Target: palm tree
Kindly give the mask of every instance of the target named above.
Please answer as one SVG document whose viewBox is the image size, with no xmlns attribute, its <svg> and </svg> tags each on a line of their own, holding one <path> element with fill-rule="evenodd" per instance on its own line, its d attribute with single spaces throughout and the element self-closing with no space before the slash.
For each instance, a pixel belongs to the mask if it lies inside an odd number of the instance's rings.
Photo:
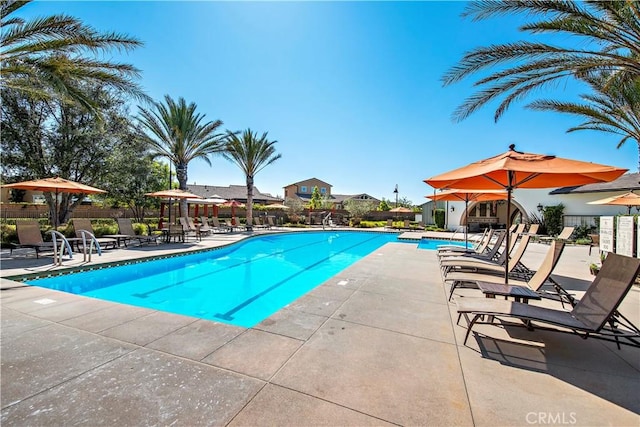
<svg viewBox="0 0 640 427">
<path fill-rule="evenodd" d="M 246 208 L 246 223 L 248 231 L 252 229 L 253 217 L 252 209 L 253 199 L 254 177 L 260 170 L 281 158 L 281 154 L 276 154 L 274 145 L 278 142 L 267 140 L 267 132 L 263 133 L 260 137 L 247 128 L 239 137 L 237 132 L 227 131 L 226 142 L 226 149 L 223 155 L 226 159 L 237 164 L 246 176 L 247 199 Z"/>
<path fill-rule="evenodd" d="M 472 1 L 462 14 L 477 20 L 508 14 L 523 14 L 529 17 L 540 16 L 540 21 L 524 24 L 520 30 L 534 34 L 543 33 L 559 33 L 573 44 L 566 47 L 524 41 L 478 48 L 466 54 L 460 62 L 446 73 L 442 79 L 445 86 L 456 82 L 474 73 L 505 64 L 512 64 L 479 79 L 474 86 L 484 88 L 469 97 L 454 113 L 454 119 L 459 121 L 494 99 L 503 96 L 493 118 L 497 121 L 513 102 L 522 99 L 532 91 L 557 84 L 562 79 L 581 76 L 594 72 L 609 72 L 619 80 L 634 81 L 640 78 L 640 2 L 620 0 L 595 1 L 541 0 L 536 1 L 524 0 Z M 577 48 L 576 39 L 583 48 Z"/>
<path fill-rule="evenodd" d="M 179 189 L 186 190 L 188 177 L 188 165 L 192 160 L 201 159 L 211 166 L 209 156 L 223 151 L 225 147 L 223 134 L 216 133 L 218 129 L 223 123 L 219 120 L 204 122 L 205 114 L 196 114 L 197 105 L 193 103 L 188 104 L 181 96 L 176 103 L 169 95 L 165 95 L 165 104 L 154 102 L 155 112 L 139 106 L 140 114 L 139 120 L 143 130 L 142 137 L 150 145 L 153 156 L 167 157 L 175 166 Z M 187 200 L 181 200 L 181 206 L 182 212 L 187 212 Z"/>
<path fill-rule="evenodd" d="M 142 100 L 149 100 L 135 81 L 139 76 L 139 70 L 130 65 L 99 60 L 87 53 L 101 54 L 114 50 L 127 51 L 142 45 L 139 40 L 124 35 L 113 33 L 100 34 L 77 19 L 66 15 L 58 15 L 26 21 L 12 15 L 30 1 L 6 0 L 0 4 L 0 62 L 2 70 L 0 85 L 2 89 L 10 88 L 40 99 L 58 98 L 67 101 L 74 102 L 91 110 L 96 110 L 96 104 L 80 83 L 94 83 L 100 86 L 106 86 L 128 94 Z"/>
<path fill-rule="evenodd" d="M 620 148 L 627 140 L 635 140 L 638 147 L 638 169 L 640 173 L 640 78 L 630 82 L 619 81 L 608 73 L 601 73 L 594 75 L 588 75 L 583 78 L 592 88 L 593 93 L 580 96 L 587 103 L 562 102 L 550 100 L 540 100 L 532 103 L 527 107 L 537 110 L 552 111 L 571 114 L 586 118 L 586 122 L 571 128 L 566 132 L 571 132 L 579 130 L 596 130 L 623 136 L 616 148 Z"/>
</svg>

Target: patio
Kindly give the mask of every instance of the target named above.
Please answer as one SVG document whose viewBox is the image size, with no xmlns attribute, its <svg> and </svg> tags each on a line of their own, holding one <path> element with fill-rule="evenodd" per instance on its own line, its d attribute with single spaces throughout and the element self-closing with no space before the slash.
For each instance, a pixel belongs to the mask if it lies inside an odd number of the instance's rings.
<svg viewBox="0 0 640 427">
<path fill-rule="evenodd" d="M 640 377 L 640 350 L 626 346 L 619 350 L 611 343 L 561 334 L 479 327 L 466 346 L 461 345 L 466 328 L 456 325 L 455 304 L 447 302 L 448 288 L 442 285 L 435 254 L 408 244 L 391 242 L 253 328 L 248 329 L 130 306 L 125 306 L 29 286 L 2 279 L 2 336 L 1 421 L 3 425 L 296 425 L 529 425 L 534 424 L 639 425 L 640 409 L 637 393 Z M 588 265 L 598 257 L 584 246 L 568 246 L 553 276 L 579 294 L 590 280 Z M 112 260 L 185 249 L 182 244 L 165 245 L 106 251 L 102 258 Z M 636 323 L 640 323 L 640 289 L 634 286 L 619 310 Z M 540 263 L 547 246 L 533 243 L 522 260 L 534 268 Z M 242 236 L 237 234 L 188 243 L 192 250 L 215 246 Z M 18 273 L 26 264 L 8 260 L 2 253 L 2 276 Z M 479 296 L 478 290 L 464 289 L 456 292 L 458 297 Z M 417 238 L 422 233 L 411 232 L 406 237 Z"/>
</svg>

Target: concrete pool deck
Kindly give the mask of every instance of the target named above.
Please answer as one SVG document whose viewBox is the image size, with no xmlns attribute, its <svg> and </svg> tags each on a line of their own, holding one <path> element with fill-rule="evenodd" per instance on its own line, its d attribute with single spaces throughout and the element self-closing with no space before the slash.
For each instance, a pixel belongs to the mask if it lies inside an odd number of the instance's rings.
<svg viewBox="0 0 640 427">
<path fill-rule="evenodd" d="M 456 325 L 455 304 L 447 301 L 448 287 L 443 284 L 434 251 L 419 250 L 412 244 L 388 243 L 261 323 L 248 329 L 23 285 L 6 279 L 10 275 L 49 268 L 51 257 L 41 261 L 2 253 L 1 330 L 1 425 L 219 425 L 242 426 L 269 425 L 459 425 L 463 426 L 592 425 L 639 426 L 640 349 L 625 346 L 619 351 L 615 344 L 563 334 L 478 326 L 465 347 L 462 343 L 466 327 Z M 555 272 L 556 279 L 578 295 L 591 280 L 587 264 L 597 259 L 597 250 L 590 257 L 586 246 L 567 246 Z M 99 262 L 173 252 L 217 246 L 243 235 L 213 236 L 198 242 L 105 251 Z M 636 324 L 640 324 L 640 289 L 634 286 L 619 310 Z M 539 265 L 548 246 L 533 243 L 522 260 L 534 269 Z M 457 289 L 456 298 L 478 297 L 477 289 Z"/>
</svg>

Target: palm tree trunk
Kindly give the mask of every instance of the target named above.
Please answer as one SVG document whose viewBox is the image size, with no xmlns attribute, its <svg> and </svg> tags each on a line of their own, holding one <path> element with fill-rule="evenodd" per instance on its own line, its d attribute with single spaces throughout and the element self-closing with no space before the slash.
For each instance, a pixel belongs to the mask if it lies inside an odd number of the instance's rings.
<svg viewBox="0 0 640 427">
<path fill-rule="evenodd" d="M 187 181 L 188 177 L 187 172 L 187 164 L 176 164 L 176 177 L 178 181 L 180 190 L 187 190 Z M 181 216 L 188 216 L 188 209 L 187 211 L 188 204 L 186 199 L 180 199 L 180 208 Z"/>
<path fill-rule="evenodd" d="M 246 214 L 246 227 L 248 231 L 252 231 L 253 227 L 252 228 L 253 222 L 253 189 L 254 179 L 253 175 L 247 175 L 246 178 L 247 193 Z"/>
</svg>

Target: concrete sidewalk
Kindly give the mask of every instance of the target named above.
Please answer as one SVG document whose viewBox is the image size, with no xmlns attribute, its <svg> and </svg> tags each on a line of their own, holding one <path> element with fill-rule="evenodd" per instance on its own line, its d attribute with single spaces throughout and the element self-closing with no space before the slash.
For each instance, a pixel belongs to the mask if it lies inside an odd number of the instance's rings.
<svg viewBox="0 0 640 427">
<path fill-rule="evenodd" d="M 461 345 L 466 328 L 456 325 L 455 304 L 447 302 L 448 288 L 443 285 L 434 253 L 409 244 L 389 243 L 253 328 L 248 329 L 161 312 L 121 305 L 29 286 L 3 279 L 1 296 L 2 320 L 1 421 L 3 425 L 253 425 L 492 425 L 639 425 L 640 350 L 626 346 L 619 350 L 613 344 L 561 334 L 480 327 L 465 347 Z M 556 270 L 557 278 L 578 294 L 590 282 L 588 247 L 568 246 Z M 634 287 L 621 306 L 622 313 L 640 325 L 640 290 Z M 541 262 L 546 246 L 532 243 L 523 261 L 534 268 Z M 456 297 L 479 297 L 477 290 L 461 289 Z"/>
</svg>

